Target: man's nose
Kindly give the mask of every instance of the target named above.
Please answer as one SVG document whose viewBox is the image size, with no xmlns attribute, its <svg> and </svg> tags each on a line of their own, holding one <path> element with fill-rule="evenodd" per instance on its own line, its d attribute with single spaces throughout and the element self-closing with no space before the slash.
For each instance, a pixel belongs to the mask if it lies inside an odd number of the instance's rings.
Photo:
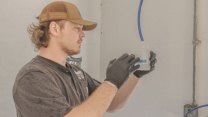
<svg viewBox="0 0 208 117">
<path fill-rule="evenodd" d="M 84 38 L 85 36 L 85 35 L 84 31 L 81 31 L 81 37 Z"/>
</svg>

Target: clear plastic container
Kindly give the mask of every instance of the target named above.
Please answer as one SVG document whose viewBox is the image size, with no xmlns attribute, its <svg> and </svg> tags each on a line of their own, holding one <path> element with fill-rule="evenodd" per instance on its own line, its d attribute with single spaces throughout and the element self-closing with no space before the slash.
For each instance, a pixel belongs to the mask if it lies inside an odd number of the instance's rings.
<svg viewBox="0 0 208 117">
<path fill-rule="evenodd" d="M 150 70 L 150 61 L 149 60 L 150 56 L 150 52 L 148 47 L 144 42 L 143 40 L 140 45 L 140 48 L 138 56 L 136 53 L 136 56 L 140 57 L 140 61 L 139 61 L 134 65 L 138 65 L 139 64 L 140 65 L 139 70 L 144 70 L 145 71 Z"/>
</svg>

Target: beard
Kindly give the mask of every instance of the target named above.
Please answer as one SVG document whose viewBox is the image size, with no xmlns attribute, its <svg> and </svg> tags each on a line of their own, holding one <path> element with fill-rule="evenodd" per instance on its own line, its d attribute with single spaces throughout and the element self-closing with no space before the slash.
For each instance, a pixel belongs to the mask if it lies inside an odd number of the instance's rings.
<svg viewBox="0 0 208 117">
<path fill-rule="evenodd" d="M 64 47 L 61 49 L 66 53 L 68 54 L 66 55 L 75 55 L 80 53 L 80 46 L 79 49 L 71 49 Z"/>
<path fill-rule="evenodd" d="M 60 43 L 61 45 L 60 46 L 63 52 L 67 54 L 68 55 L 75 55 L 80 53 L 81 47 L 82 39 L 78 39 L 76 43 L 71 45 L 70 47 L 67 43 L 60 42 L 62 43 Z M 73 41 L 72 43 L 74 43 Z"/>
</svg>

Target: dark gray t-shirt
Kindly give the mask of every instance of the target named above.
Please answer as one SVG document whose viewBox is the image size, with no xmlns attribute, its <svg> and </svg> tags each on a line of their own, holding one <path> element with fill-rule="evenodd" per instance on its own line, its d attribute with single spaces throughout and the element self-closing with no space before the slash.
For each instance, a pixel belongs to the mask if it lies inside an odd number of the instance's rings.
<svg viewBox="0 0 208 117">
<path fill-rule="evenodd" d="M 97 87 L 101 83 L 93 79 L 86 73 L 78 67 L 71 65 L 66 65 L 69 67 L 64 67 L 59 64 L 47 59 L 40 56 L 37 56 L 31 61 L 22 68 L 17 75 L 16 80 L 14 84 L 13 91 L 13 95 L 15 103 L 17 113 L 17 117 L 63 117 L 67 113 L 75 106 L 83 102 Z"/>
</svg>

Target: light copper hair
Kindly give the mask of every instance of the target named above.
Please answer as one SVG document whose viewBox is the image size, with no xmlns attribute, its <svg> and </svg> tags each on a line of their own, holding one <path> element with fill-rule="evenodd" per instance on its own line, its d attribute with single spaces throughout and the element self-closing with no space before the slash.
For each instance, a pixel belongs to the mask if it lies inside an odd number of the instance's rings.
<svg viewBox="0 0 208 117">
<path fill-rule="evenodd" d="M 40 23 L 36 25 L 34 23 L 29 26 L 27 30 L 31 37 L 30 38 L 32 42 L 38 50 L 42 47 L 43 47 L 47 48 L 48 46 L 48 44 L 50 40 L 50 33 L 49 29 L 50 23 L 53 21 L 50 21 L 46 22 Z M 58 20 L 60 21 L 55 21 L 60 27 L 62 29 L 64 28 L 65 20 Z"/>
</svg>

